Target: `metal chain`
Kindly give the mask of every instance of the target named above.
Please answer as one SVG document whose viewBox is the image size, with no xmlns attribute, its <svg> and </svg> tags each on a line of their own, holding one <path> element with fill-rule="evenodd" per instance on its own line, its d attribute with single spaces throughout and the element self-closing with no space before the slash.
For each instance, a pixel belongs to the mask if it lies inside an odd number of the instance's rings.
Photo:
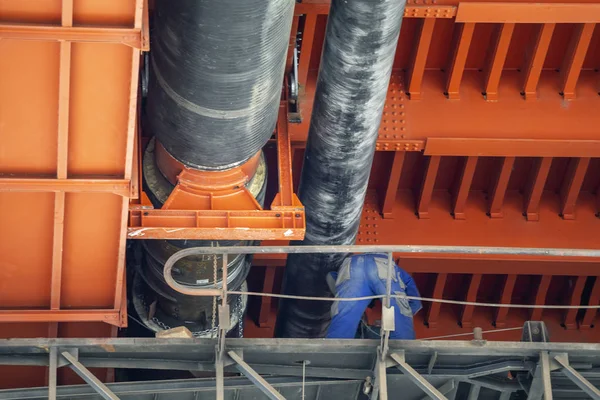
<svg viewBox="0 0 600 400">
<path fill-rule="evenodd" d="M 238 298 L 236 304 L 237 308 L 236 310 L 238 317 L 238 336 L 239 338 L 243 338 L 244 328 L 244 318 L 243 320 L 244 315 L 243 304 L 243 296 L 238 294 Z"/>
<path fill-rule="evenodd" d="M 216 324 L 217 302 L 217 297 L 215 296 L 213 297 L 212 312 L 212 329 L 216 329 Z M 217 286 L 217 256 L 218 255 L 214 254 L 213 261 L 213 282 L 215 289 Z"/>
</svg>

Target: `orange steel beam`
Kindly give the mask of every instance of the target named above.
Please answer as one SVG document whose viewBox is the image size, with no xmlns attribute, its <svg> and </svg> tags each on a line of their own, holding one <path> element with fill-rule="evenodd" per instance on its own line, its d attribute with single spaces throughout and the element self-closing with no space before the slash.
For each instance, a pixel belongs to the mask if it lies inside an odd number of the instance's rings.
<svg viewBox="0 0 600 400">
<path fill-rule="evenodd" d="M 426 322 L 429 328 L 436 328 L 439 314 L 440 313 L 441 303 L 437 302 L 432 302 L 427 312 L 426 318 Z M 443 298 L 443 293 L 447 278 L 448 273 L 439 273 L 436 278 L 434 289 L 432 297 L 435 298 Z"/>
<path fill-rule="evenodd" d="M 124 175 L 125 179 L 131 181 L 132 177 L 134 158 L 133 153 L 135 145 L 136 130 L 138 125 L 137 115 L 138 107 L 138 98 L 139 88 L 138 86 L 141 52 L 138 48 L 133 48 L 131 58 L 131 78 L 129 90 L 129 103 Z M 128 223 L 129 203 L 129 199 L 123 197 L 121 205 L 120 230 L 115 290 L 113 307 L 116 309 L 126 306 L 127 301 L 125 280 L 126 272 L 126 247 Z M 136 0 L 135 5 L 134 28 L 144 31 L 148 26 L 148 5 L 147 0 Z M 127 323 L 125 315 L 125 325 Z"/>
<path fill-rule="evenodd" d="M 497 139 L 475 138 L 427 138 L 424 155 L 453 156 L 472 156 L 517 157 L 600 157 L 600 140 L 566 140 L 522 139 Z"/>
<path fill-rule="evenodd" d="M 575 89 L 592 36 L 595 27 L 595 23 L 585 23 L 577 25 L 574 32 L 565 58 L 561 70 L 561 78 L 562 82 L 561 89 L 561 93 L 565 99 L 570 100 L 575 98 Z"/>
<path fill-rule="evenodd" d="M 434 6 L 424 5 L 426 6 L 410 5 L 406 5 L 404 12 L 404 17 L 407 18 L 454 18 L 456 14 L 457 6 L 440 6 L 438 5 Z"/>
<path fill-rule="evenodd" d="M 453 198 L 453 209 L 452 213 L 455 219 L 461 220 L 466 218 L 465 211 L 465 207 L 477 163 L 478 157 L 474 156 L 468 156 L 464 162 L 459 178 L 459 182 L 457 190 L 455 190 Z"/>
<path fill-rule="evenodd" d="M 433 6 L 429 5 L 406 5 L 404 12 L 404 18 L 453 18 L 456 16 L 457 8 L 456 6 L 446 5 L 437 5 Z M 303 0 L 302 2 L 295 5 L 295 15 L 307 14 L 311 13 L 328 15 L 330 6 L 330 0 Z"/>
<path fill-rule="evenodd" d="M 39 41 L 81 42 L 90 43 L 120 43 L 134 48 L 139 50 L 148 51 L 149 47 L 148 42 L 142 29 L 136 28 L 90 27 L 75 27 L 52 25 L 28 25 L 0 24 L 0 39 L 34 40 Z"/>
<path fill-rule="evenodd" d="M 489 216 L 492 218 L 503 218 L 503 213 L 502 211 L 505 195 L 515 161 L 515 157 L 504 157 L 501 162 L 501 167 L 490 191 L 489 199 Z"/>
<path fill-rule="evenodd" d="M 446 87 L 446 94 L 449 99 L 459 99 L 459 90 L 471 42 L 473 35 L 475 24 L 470 22 L 468 23 L 458 24 L 456 27 L 455 40 L 456 44 L 453 48 Z"/>
<path fill-rule="evenodd" d="M 552 275 L 542 275 L 540 282 L 537 286 L 534 305 L 542 305 L 546 304 L 546 299 L 548 290 L 552 279 Z M 539 308 L 530 310 L 530 319 L 533 321 L 541 321 L 542 319 L 543 309 Z"/>
<path fill-rule="evenodd" d="M 581 298 L 587 277 L 585 276 L 578 276 L 572 291 L 568 305 L 577 306 L 581 304 Z M 566 329 L 577 329 L 577 322 L 576 320 L 579 309 L 574 309 L 569 309 L 566 313 L 564 319 L 564 325 Z"/>
<path fill-rule="evenodd" d="M 598 310 L 596 309 L 586 309 L 584 316 L 579 326 L 581 330 L 582 329 L 589 329 L 591 328 Z M 600 304 L 600 277 L 596 277 L 590 296 L 588 304 L 592 306 Z"/>
<path fill-rule="evenodd" d="M 421 97 L 421 86 L 427 58 L 435 24 L 435 18 L 424 18 L 420 23 L 417 40 L 415 40 L 417 44 L 413 53 L 411 63 L 407 73 L 407 95 L 409 95 L 411 100 L 419 100 Z"/>
<path fill-rule="evenodd" d="M 510 304 L 514 287 L 516 282 L 517 276 L 516 274 L 509 274 L 506 278 L 502 291 L 500 300 L 500 304 Z M 494 325 L 499 328 L 506 326 L 506 319 L 508 314 L 509 308 L 507 307 L 503 307 L 501 308 L 497 308 L 495 312 Z"/>
<path fill-rule="evenodd" d="M 430 156 L 426 161 L 426 165 L 423 183 L 421 188 L 417 208 L 417 214 L 420 219 L 429 219 L 429 206 L 433 192 L 441 158 L 438 156 Z"/>
<path fill-rule="evenodd" d="M 329 13 L 330 5 L 330 1 L 322 1 L 316 2 L 308 1 L 304 1 L 301 3 L 297 3 L 295 6 L 295 14 L 297 15 L 313 13 L 318 14 L 322 14 L 326 15 Z"/>
<path fill-rule="evenodd" d="M 383 218 L 393 218 L 393 205 L 394 205 L 401 175 L 403 165 L 406 153 L 401 151 L 394 152 L 392 167 L 391 167 L 389 180 L 385 190 L 385 193 L 383 197 L 383 203 L 381 206 Z"/>
<path fill-rule="evenodd" d="M 119 327 L 121 326 L 121 309 L 106 309 L 74 310 L 7 310 L 0 310 L 0 323 L 19 323 L 26 322 L 30 323 L 67 322 L 102 322 Z"/>
<path fill-rule="evenodd" d="M 300 48 L 300 54 L 298 62 L 298 81 L 300 85 L 304 87 L 306 86 L 312 52 L 312 49 L 316 27 L 317 19 L 318 15 L 313 12 L 305 14 L 305 20 L 303 30 L 301 47 Z"/>
<path fill-rule="evenodd" d="M 472 2 L 461 2 L 458 7 L 456 18 L 456 22 L 499 23 L 575 23 L 600 22 L 600 4 L 562 3 L 555 4 L 543 3 L 522 3 L 502 2 L 494 3 Z"/>
<path fill-rule="evenodd" d="M 31 178 L 0 178 L 0 192 L 44 192 L 89 193 L 111 193 L 125 197 L 129 197 L 130 193 L 130 181 L 127 179 L 87 179 Z"/>
<path fill-rule="evenodd" d="M 477 294 L 481 283 L 482 274 L 473 274 L 469 283 L 469 287 L 465 301 L 470 302 L 476 302 L 477 298 Z M 474 305 L 463 305 L 460 316 L 459 323 L 462 328 L 468 328 L 472 327 L 472 317 L 474 309 Z"/>
<path fill-rule="evenodd" d="M 502 72 L 510 44 L 515 25 L 514 23 L 505 23 L 500 25 L 496 39 L 490 55 L 484 87 L 484 95 L 487 100 L 498 100 L 498 88 Z"/>
<path fill-rule="evenodd" d="M 584 179 L 586 173 L 591 159 L 587 157 L 582 158 L 574 158 L 570 160 L 568 169 L 562 184 L 560 196 L 561 198 L 561 214 L 564 219 L 569 220 L 575 219 L 575 207 Z"/>
<path fill-rule="evenodd" d="M 522 94 L 528 100 L 537 98 L 536 97 L 537 86 L 546 57 L 552 37 L 556 24 L 554 23 L 545 23 L 539 28 L 533 48 L 532 53 L 527 65 L 523 87 Z"/>
<path fill-rule="evenodd" d="M 552 162 L 552 157 L 544 157 L 535 161 L 537 162 L 533 168 L 530 180 L 529 187 L 525 201 L 525 210 L 524 215 L 528 221 L 536 221 L 540 218 L 538 213 L 540 201 L 545 185 Z"/>
<path fill-rule="evenodd" d="M 169 210 L 141 210 L 131 209 L 130 214 L 130 223 L 127 232 L 127 239 L 181 239 L 214 240 L 300 240 L 304 238 L 305 228 L 304 213 L 300 211 L 274 211 L 270 210 L 254 211 L 230 211 L 208 210 L 187 211 Z"/>
<path fill-rule="evenodd" d="M 293 181 L 292 176 L 292 158 L 289 134 L 287 127 L 287 107 L 284 105 L 280 105 L 277 126 L 277 156 L 279 178 L 278 183 L 279 192 L 273 204 L 282 207 L 289 207 L 294 205 Z M 276 199 L 279 202 L 275 203 Z"/>
</svg>

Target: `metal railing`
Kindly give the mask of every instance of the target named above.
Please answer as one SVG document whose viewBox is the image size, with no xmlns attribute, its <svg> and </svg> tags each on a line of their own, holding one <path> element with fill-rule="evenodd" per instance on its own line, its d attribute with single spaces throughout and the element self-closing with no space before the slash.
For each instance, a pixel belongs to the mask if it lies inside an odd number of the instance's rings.
<svg viewBox="0 0 600 400">
<path fill-rule="evenodd" d="M 219 325 L 215 366 L 216 370 L 217 399 L 224 398 L 223 372 L 225 359 L 233 359 L 240 371 L 254 382 L 270 399 L 282 399 L 279 393 L 246 364 L 233 351 L 225 352 L 225 337 L 230 324 L 227 300 L 228 294 L 242 294 L 290 298 L 302 300 L 343 301 L 356 301 L 364 298 L 323 298 L 303 296 L 292 296 L 250 292 L 228 291 L 226 283 L 228 254 L 279 254 L 320 253 L 384 253 L 388 256 L 386 287 L 386 294 L 381 296 L 370 296 L 366 298 L 382 298 L 382 335 L 377 351 L 377 359 L 374 371 L 374 384 L 371 399 L 379 398 L 387 400 L 387 384 L 386 371 L 388 363 L 394 364 L 413 380 L 426 394 L 435 399 L 447 399 L 440 391 L 429 383 L 405 362 L 403 354 L 389 353 L 389 337 L 394 325 L 391 297 L 401 297 L 426 301 L 481 305 L 500 307 L 527 308 L 600 308 L 600 306 L 565 306 L 511 305 L 464 302 L 450 300 L 426 298 L 391 294 L 391 283 L 394 265 L 393 254 L 423 253 L 428 254 L 495 255 L 543 256 L 589 258 L 600 258 L 600 250 L 586 249 L 528 248 L 502 247 L 401 245 L 390 246 L 266 246 L 262 247 L 250 246 L 220 247 L 201 247 L 184 249 L 172 255 L 165 264 L 163 273 L 168 286 L 181 293 L 192 296 L 218 296 L 221 300 L 219 307 Z M 171 273 L 174 266 L 178 261 L 186 257 L 212 254 L 222 254 L 222 288 L 202 289 L 176 282 Z M 600 391 L 590 389 L 585 392 L 600 396 Z M 548 387 L 544 386 L 542 392 L 548 397 Z M 563 369 L 570 371 L 566 363 Z M 560 364 L 563 358 L 555 361 Z"/>
</svg>

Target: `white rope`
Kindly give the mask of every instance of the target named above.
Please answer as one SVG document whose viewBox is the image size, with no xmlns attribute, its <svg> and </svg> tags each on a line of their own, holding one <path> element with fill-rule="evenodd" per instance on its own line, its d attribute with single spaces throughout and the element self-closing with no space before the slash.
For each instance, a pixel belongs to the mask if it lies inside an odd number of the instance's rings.
<svg viewBox="0 0 600 400">
<path fill-rule="evenodd" d="M 475 306 L 482 307 L 510 308 L 533 309 L 600 309 L 600 305 L 539 305 L 517 304 L 509 304 L 487 303 L 452 300 L 400 295 L 391 295 L 391 297 L 396 298 L 438 303 Z M 350 301 L 372 300 L 385 298 L 385 295 L 378 295 L 347 298 L 336 298 L 332 297 L 328 298 L 279 294 L 242 291 L 228 291 L 228 294 L 255 296 L 314 301 L 326 301 L 330 302 L 339 301 L 343 302 Z"/>
<path fill-rule="evenodd" d="M 475 335 L 473 331 L 470 332 L 454 334 L 439 336 L 423 338 L 419 338 L 418 340 L 435 340 L 449 338 L 465 336 L 470 336 Z M 496 329 L 494 330 L 482 331 L 482 334 L 491 333 L 503 332 L 510 331 L 521 330 L 524 328 L 522 327 L 515 327 L 513 328 Z"/>
</svg>

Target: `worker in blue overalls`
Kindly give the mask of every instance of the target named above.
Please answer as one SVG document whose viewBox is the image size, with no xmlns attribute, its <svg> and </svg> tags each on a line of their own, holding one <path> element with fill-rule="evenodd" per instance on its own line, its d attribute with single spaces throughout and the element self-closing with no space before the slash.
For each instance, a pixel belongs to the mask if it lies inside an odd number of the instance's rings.
<svg viewBox="0 0 600 400">
<path fill-rule="evenodd" d="M 388 256 L 384 254 L 362 254 L 350 256 L 344 260 L 337 274 L 333 273 L 328 276 L 330 288 L 335 277 L 335 289 L 334 293 L 336 298 L 352 298 L 386 294 L 386 287 Z M 358 301 L 335 301 L 332 306 L 331 314 L 332 318 L 326 338 L 354 338 L 364 313 L 371 300 L 360 300 Z M 412 300 L 391 297 L 390 305 L 394 310 L 395 331 L 390 332 L 390 339 L 415 339 L 415 333 L 413 323 L 413 317 L 422 307 L 421 300 Z M 392 276 L 391 289 L 391 295 L 404 295 L 419 297 L 419 292 L 411 276 L 394 263 L 395 270 Z"/>
</svg>

